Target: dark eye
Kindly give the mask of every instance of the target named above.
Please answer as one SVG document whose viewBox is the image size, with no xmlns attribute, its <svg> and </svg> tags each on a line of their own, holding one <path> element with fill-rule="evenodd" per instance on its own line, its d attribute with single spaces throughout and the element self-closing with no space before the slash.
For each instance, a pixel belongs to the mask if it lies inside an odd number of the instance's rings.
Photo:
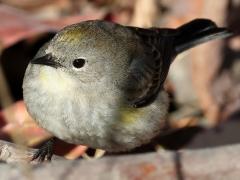
<svg viewBox="0 0 240 180">
<path fill-rule="evenodd" d="M 83 67 L 85 63 L 85 59 L 79 58 L 80 59 L 76 59 L 73 61 L 73 65 L 74 67 L 79 69 L 79 68 Z"/>
</svg>

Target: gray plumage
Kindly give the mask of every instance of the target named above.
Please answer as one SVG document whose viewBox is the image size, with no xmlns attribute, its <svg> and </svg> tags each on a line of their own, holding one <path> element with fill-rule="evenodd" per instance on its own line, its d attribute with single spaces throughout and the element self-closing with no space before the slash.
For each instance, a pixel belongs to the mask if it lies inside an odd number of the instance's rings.
<svg viewBox="0 0 240 180">
<path fill-rule="evenodd" d="M 171 63 L 178 53 L 205 42 L 213 39 L 226 37 L 231 34 L 225 29 L 217 27 L 211 20 L 197 19 L 176 29 L 161 29 L 157 28 L 145 29 L 125 26 L 103 21 L 88 21 L 66 27 L 58 33 L 51 41 L 41 48 L 34 59 L 30 62 L 25 74 L 23 85 L 24 100 L 31 115 L 41 126 L 51 132 L 55 136 L 70 143 L 81 144 L 110 151 L 126 151 L 146 143 L 162 132 L 165 127 L 165 121 L 168 109 L 168 97 L 163 88 L 163 84 L 166 78 Z"/>
</svg>

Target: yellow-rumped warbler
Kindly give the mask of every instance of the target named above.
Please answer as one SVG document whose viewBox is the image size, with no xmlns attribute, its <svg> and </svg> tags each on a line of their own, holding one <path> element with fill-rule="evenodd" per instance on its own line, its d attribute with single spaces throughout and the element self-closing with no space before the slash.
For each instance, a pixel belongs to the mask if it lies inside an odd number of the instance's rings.
<svg viewBox="0 0 240 180">
<path fill-rule="evenodd" d="M 196 19 L 175 29 L 161 28 L 151 28 L 147 29 L 125 26 L 109 22 L 97 20 L 83 22 L 66 27 L 56 34 L 54 38 L 40 49 L 34 59 L 30 61 L 25 74 L 23 85 L 23 95 L 29 113 L 42 127 L 50 132 L 55 136 L 69 143 L 80 144 L 113 152 L 130 150 L 136 147 L 149 142 L 150 140 L 163 132 L 165 127 L 165 118 L 168 111 L 169 102 L 167 93 L 163 90 L 163 84 L 168 73 L 170 64 L 178 54 L 197 45 L 213 39 L 222 38 L 232 35 L 224 28 L 218 28 L 213 21 L 205 19 Z M 51 160 L 51 149 L 52 143 L 48 141 L 48 145 L 40 149 L 33 158 L 44 160 L 45 156 Z"/>
</svg>

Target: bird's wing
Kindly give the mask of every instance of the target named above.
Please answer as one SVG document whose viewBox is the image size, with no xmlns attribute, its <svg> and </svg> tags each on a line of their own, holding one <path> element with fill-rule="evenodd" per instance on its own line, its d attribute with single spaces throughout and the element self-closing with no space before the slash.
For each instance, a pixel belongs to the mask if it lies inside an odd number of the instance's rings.
<svg viewBox="0 0 240 180">
<path fill-rule="evenodd" d="M 130 27 L 129 28 L 138 38 L 140 46 L 143 47 L 141 52 L 135 53 L 141 55 L 137 57 L 132 61 L 130 75 L 130 82 L 132 82 L 130 94 L 130 102 L 136 107 L 140 107 L 145 106 L 149 104 L 154 101 L 165 80 L 171 63 L 176 55 L 184 51 L 211 40 L 216 39 L 228 37 L 232 35 L 230 31 L 225 28 L 219 28 L 213 21 L 206 19 L 196 19 L 181 26 L 176 29 L 167 29 L 157 28 L 145 29 Z"/>
<path fill-rule="evenodd" d="M 156 98 L 161 88 L 163 88 L 163 84 L 165 80 L 168 73 L 169 67 L 176 54 L 174 50 L 174 45 L 175 31 L 171 29 L 150 29 L 132 28 L 137 37 L 139 41 L 139 51 L 135 53 L 136 55 L 133 59 L 131 63 L 129 75 L 129 80 L 127 92 L 128 92 L 128 99 L 130 103 L 133 107 L 143 107 L 148 105 L 152 103 Z"/>
</svg>

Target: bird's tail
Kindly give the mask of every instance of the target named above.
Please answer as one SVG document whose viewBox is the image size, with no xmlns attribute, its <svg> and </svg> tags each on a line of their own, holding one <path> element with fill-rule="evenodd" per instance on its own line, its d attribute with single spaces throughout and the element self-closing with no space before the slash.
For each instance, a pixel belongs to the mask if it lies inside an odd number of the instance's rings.
<svg viewBox="0 0 240 180">
<path fill-rule="evenodd" d="M 227 37 L 232 35 L 232 33 L 225 28 L 219 28 L 213 21 L 206 19 L 196 19 L 192 21 L 177 28 L 178 34 L 175 43 L 176 53 L 180 53 L 195 46 L 206 42 L 214 39 L 218 39 Z"/>
</svg>

